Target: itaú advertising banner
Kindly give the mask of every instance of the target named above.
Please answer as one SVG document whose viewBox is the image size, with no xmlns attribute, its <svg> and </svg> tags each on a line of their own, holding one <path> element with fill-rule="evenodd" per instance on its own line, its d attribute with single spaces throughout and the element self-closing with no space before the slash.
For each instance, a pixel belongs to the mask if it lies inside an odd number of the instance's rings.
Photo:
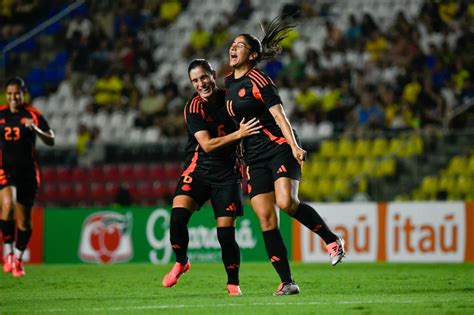
<svg viewBox="0 0 474 315">
<path fill-rule="evenodd" d="M 334 232 L 346 241 L 345 248 L 350 261 L 357 262 L 376 261 L 378 241 L 378 211 L 376 203 L 349 203 L 331 204 L 311 204 Z M 325 243 L 319 236 L 300 224 L 294 220 L 293 225 L 293 259 L 305 262 L 329 262 L 329 257 Z"/>
<path fill-rule="evenodd" d="M 474 261 L 474 203 L 452 202 L 424 202 L 396 203 L 370 203 L 312 204 L 333 231 L 346 240 L 346 258 L 344 262 L 378 261 L 397 262 L 455 262 Z M 315 234 L 297 222 L 293 222 L 293 259 L 305 262 L 328 262 L 328 256 L 324 242 Z"/>
<path fill-rule="evenodd" d="M 387 245 L 386 249 L 387 257 L 387 261 L 416 261 L 463 262 L 465 255 L 467 235 L 466 226 L 466 217 L 465 204 L 461 202 L 455 203 L 447 203 L 422 202 L 418 203 L 394 203 L 388 204 L 387 211 L 387 228 L 386 233 Z"/>
</svg>

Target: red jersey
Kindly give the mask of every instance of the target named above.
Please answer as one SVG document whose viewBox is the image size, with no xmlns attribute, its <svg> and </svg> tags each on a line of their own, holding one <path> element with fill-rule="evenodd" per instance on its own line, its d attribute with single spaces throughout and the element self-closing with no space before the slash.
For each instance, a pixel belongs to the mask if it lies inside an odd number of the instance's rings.
<svg viewBox="0 0 474 315">
<path fill-rule="evenodd" d="M 18 108 L 18 112 L 14 113 L 11 112 L 8 105 L 2 105 L 0 108 L 0 145 L 1 147 L 0 168 L 7 169 L 12 169 L 19 168 L 24 169 L 37 169 L 35 157 L 36 132 L 27 128 L 25 124 L 25 119 L 33 119 L 34 123 L 43 131 L 49 131 L 50 128 L 47 122 L 38 109 L 31 105 L 25 105 Z"/>
<path fill-rule="evenodd" d="M 198 131 L 205 130 L 209 132 L 211 138 L 220 137 L 235 131 L 236 127 L 233 121 L 227 114 L 225 108 L 225 91 L 218 89 L 216 104 L 212 104 L 205 101 L 197 94 L 186 104 L 184 111 L 184 115 L 188 133 L 188 139 L 186 149 L 186 160 L 183 175 L 200 178 L 203 182 L 216 185 L 234 183 L 239 180 L 238 174 L 236 170 L 236 144 L 230 144 L 213 152 L 207 153 L 202 149 L 194 135 Z"/>
<path fill-rule="evenodd" d="M 247 163 L 273 156 L 278 152 L 289 149 L 287 142 L 281 130 L 278 126 L 269 110 L 273 105 L 282 104 L 282 102 L 275 85 L 267 75 L 257 69 L 253 68 L 240 78 L 235 80 L 233 73 L 229 75 L 225 78 L 225 84 L 228 91 L 226 98 L 226 106 L 228 114 L 238 123 L 245 117 L 245 122 L 253 118 L 257 118 L 262 126 L 262 130 L 257 134 L 248 137 L 243 140 L 244 148 L 244 155 Z"/>
</svg>

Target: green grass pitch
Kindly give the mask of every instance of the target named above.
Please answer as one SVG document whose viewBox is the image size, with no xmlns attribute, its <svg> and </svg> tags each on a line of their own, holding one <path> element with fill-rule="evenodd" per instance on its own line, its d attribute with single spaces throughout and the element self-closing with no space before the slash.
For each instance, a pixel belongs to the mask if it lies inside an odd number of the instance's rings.
<svg viewBox="0 0 474 315">
<path fill-rule="evenodd" d="M 278 297 L 271 296 L 279 281 L 270 263 L 243 263 L 241 267 L 241 288 L 244 296 L 231 297 L 227 296 L 224 267 L 220 264 L 194 263 L 188 273 L 183 276 L 174 288 L 162 288 L 161 283 L 162 278 L 172 265 L 128 264 L 103 266 L 93 265 L 28 265 L 26 277 L 17 279 L 6 273 L 0 274 L 0 314 L 33 313 L 90 314 L 224 314 L 296 314 L 353 313 L 374 314 L 399 313 L 412 314 L 474 314 L 474 264 L 340 264 L 334 268 L 327 264 L 292 263 L 293 274 L 302 291 L 299 295 Z"/>
</svg>

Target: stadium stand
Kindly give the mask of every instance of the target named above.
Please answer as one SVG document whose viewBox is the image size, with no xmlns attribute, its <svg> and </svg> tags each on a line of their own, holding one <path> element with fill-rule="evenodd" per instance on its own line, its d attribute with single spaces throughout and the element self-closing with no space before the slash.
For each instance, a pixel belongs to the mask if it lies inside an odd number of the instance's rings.
<svg viewBox="0 0 474 315">
<path fill-rule="evenodd" d="M 247 1 L 245 8 L 237 1 L 92 1 L 87 2 L 37 35 L 8 53 L 6 75 L 20 74 L 26 78 L 34 104 L 45 114 L 57 135 L 57 146 L 53 149 L 39 147 L 38 156 L 42 165 L 43 184 L 40 201 L 44 204 L 108 204 L 118 189 L 117 183 L 125 181 L 136 203 L 152 204 L 169 198 L 180 169 L 177 163 L 183 149 L 184 128 L 181 109 L 191 93 L 186 72 L 189 58 L 206 57 L 219 71 L 219 85 L 227 70 L 225 40 L 240 32 L 256 33 L 270 18 L 287 11 L 293 13 L 299 24 L 277 63 L 263 64 L 279 86 L 285 109 L 310 156 L 304 170 L 301 192 L 303 198 L 321 201 L 351 200 L 356 193 L 365 193 L 370 200 L 468 198 L 472 183 L 473 159 L 464 157 L 473 144 L 473 61 L 472 14 L 474 5 L 467 1 L 375 0 L 295 1 L 271 0 Z M 0 47 L 38 24 L 41 20 L 29 19 L 27 23 L 15 24 L 8 10 L 2 10 L 7 22 L 2 28 Z M 205 47 L 189 50 L 196 24 L 200 24 L 211 40 Z M 67 6 L 37 2 L 41 4 L 34 16 L 51 17 Z M 148 112 L 140 109 L 140 102 L 155 88 L 151 101 L 159 110 Z M 445 5 L 455 3 L 453 16 L 446 15 Z M 308 94 L 302 94 L 301 81 L 309 84 Z M 81 200 L 86 193 L 94 194 L 93 200 Z M 219 40 L 212 40 L 219 30 Z M 86 177 L 92 184 L 83 184 Z"/>
</svg>

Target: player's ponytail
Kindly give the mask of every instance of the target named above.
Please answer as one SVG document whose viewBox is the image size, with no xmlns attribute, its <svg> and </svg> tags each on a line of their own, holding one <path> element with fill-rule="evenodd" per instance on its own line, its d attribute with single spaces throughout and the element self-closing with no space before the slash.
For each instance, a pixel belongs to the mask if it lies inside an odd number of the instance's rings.
<svg viewBox="0 0 474 315">
<path fill-rule="evenodd" d="M 262 29 L 264 33 L 263 39 L 260 41 L 255 36 L 248 34 L 241 34 L 237 36 L 243 36 L 251 48 L 251 52 L 257 52 L 257 57 L 253 60 L 251 60 L 252 66 L 263 60 L 271 60 L 282 52 L 281 41 L 287 37 L 289 32 L 297 25 L 289 23 L 289 19 L 284 16 L 276 16 L 269 24 L 265 30 L 262 25 Z"/>
</svg>

